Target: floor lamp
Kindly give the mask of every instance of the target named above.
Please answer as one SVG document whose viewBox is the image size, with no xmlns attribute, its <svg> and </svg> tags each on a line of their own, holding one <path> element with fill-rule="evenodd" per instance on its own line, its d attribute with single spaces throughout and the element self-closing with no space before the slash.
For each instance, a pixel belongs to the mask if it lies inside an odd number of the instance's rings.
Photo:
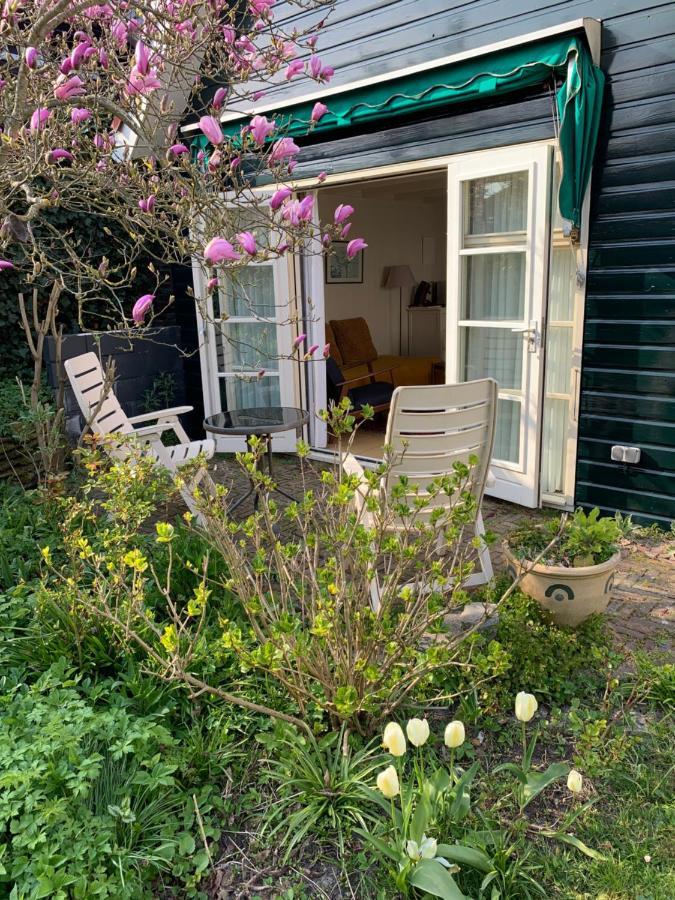
<svg viewBox="0 0 675 900">
<path fill-rule="evenodd" d="M 403 289 L 412 287 L 416 284 L 412 271 L 408 265 L 396 265 L 388 267 L 386 273 L 384 283 L 384 287 L 388 289 L 399 288 L 399 355 L 402 355 L 402 332 L 403 310 Z"/>
</svg>

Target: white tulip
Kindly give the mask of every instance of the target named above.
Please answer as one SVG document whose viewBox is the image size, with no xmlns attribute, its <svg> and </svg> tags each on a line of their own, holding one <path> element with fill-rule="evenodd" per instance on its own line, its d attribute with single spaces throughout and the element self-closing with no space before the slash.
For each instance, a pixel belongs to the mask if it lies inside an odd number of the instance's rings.
<svg viewBox="0 0 675 900">
<path fill-rule="evenodd" d="M 434 838 L 429 838 L 423 835 L 420 844 L 413 840 L 408 840 L 406 847 L 407 854 L 412 860 L 417 861 L 421 859 L 435 859 L 437 850 L 437 842 Z"/>
<path fill-rule="evenodd" d="M 408 721 L 406 728 L 406 732 L 409 740 L 414 746 L 419 747 L 425 744 L 429 737 L 430 732 L 429 725 L 426 719 L 413 718 Z"/>
<path fill-rule="evenodd" d="M 446 726 L 444 734 L 444 741 L 446 746 L 451 749 L 461 746 L 465 741 L 465 728 L 463 722 L 456 720 L 451 722 Z"/>
<path fill-rule="evenodd" d="M 376 781 L 377 787 L 386 798 L 391 799 L 398 795 L 400 790 L 399 782 L 397 772 L 392 764 L 378 774 Z"/>
<path fill-rule="evenodd" d="M 567 788 L 573 793 L 581 793 L 583 786 L 583 779 L 581 774 L 573 768 L 569 773 L 567 780 Z"/>
<path fill-rule="evenodd" d="M 386 725 L 383 735 L 383 745 L 393 756 L 398 757 L 403 756 L 406 751 L 406 742 L 402 727 L 397 723 L 391 722 Z"/>
<path fill-rule="evenodd" d="M 533 717 L 538 707 L 538 703 L 534 695 L 521 691 L 516 695 L 515 704 L 515 712 L 516 718 L 522 722 L 529 722 Z"/>
</svg>

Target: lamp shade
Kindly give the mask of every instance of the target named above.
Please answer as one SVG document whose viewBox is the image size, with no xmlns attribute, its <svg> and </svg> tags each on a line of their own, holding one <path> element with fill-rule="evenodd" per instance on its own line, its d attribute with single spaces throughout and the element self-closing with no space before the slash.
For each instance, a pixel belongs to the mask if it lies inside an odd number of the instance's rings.
<svg viewBox="0 0 675 900">
<path fill-rule="evenodd" d="M 395 265 L 388 267 L 386 274 L 384 284 L 384 288 L 402 288 L 414 286 L 416 282 L 413 273 L 408 265 Z"/>
</svg>

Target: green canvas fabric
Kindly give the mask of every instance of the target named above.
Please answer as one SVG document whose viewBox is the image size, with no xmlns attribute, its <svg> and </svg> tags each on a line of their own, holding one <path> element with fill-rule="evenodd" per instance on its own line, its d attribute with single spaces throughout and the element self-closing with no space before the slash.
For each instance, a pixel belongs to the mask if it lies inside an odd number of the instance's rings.
<svg viewBox="0 0 675 900">
<path fill-rule="evenodd" d="M 560 214 L 575 227 L 579 227 L 583 198 L 589 181 L 601 115 L 604 74 L 593 62 L 583 41 L 575 36 L 562 36 L 509 49 L 357 89 L 327 98 L 328 112 L 311 129 L 312 133 L 323 134 L 364 123 L 395 120 L 398 116 L 443 107 L 453 103 L 495 96 L 544 82 L 554 74 L 563 80 L 557 94 L 562 172 L 559 193 Z M 286 135 L 300 136 L 308 133 L 313 102 L 298 105 L 271 116 Z M 224 131 L 232 136 L 239 133 L 242 122 L 238 121 L 224 125 Z M 203 137 L 196 140 L 204 148 L 208 143 Z"/>
</svg>

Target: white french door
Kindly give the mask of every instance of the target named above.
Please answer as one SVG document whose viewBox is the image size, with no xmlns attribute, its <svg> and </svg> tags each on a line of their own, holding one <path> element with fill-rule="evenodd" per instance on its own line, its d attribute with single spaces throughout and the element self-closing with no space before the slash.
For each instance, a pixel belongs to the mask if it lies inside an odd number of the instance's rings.
<svg viewBox="0 0 675 900">
<path fill-rule="evenodd" d="M 235 409 L 274 406 L 299 406 L 295 365 L 291 357 L 294 335 L 294 292 L 290 289 L 294 274 L 292 257 L 284 256 L 232 268 L 218 268 L 218 287 L 212 292 L 207 291 L 206 273 L 199 263 L 193 263 L 193 276 L 197 306 L 205 417 Z M 296 448 L 297 436 L 294 430 L 274 435 L 272 445 L 274 452 L 291 452 Z M 232 452 L 245 449 L 245 438 L 214 435 L 218 452 Z M 249 229 L 255 232 L 259 246 L 263 245 L 264 235 L 249 224 Z"/>
<path fill-rule="evenodd" d="M 542 335 L 546 313 L 551 147 L 543 145 L 524 145 L 460 156 L 448 165 L 448 222 L 446 376 L 449 383 L 492 376 L 499 384 L 496 430 L 488 494 L 533 508 L 539 504 L 539 474 L 543 365 Z"/>
</svg>

